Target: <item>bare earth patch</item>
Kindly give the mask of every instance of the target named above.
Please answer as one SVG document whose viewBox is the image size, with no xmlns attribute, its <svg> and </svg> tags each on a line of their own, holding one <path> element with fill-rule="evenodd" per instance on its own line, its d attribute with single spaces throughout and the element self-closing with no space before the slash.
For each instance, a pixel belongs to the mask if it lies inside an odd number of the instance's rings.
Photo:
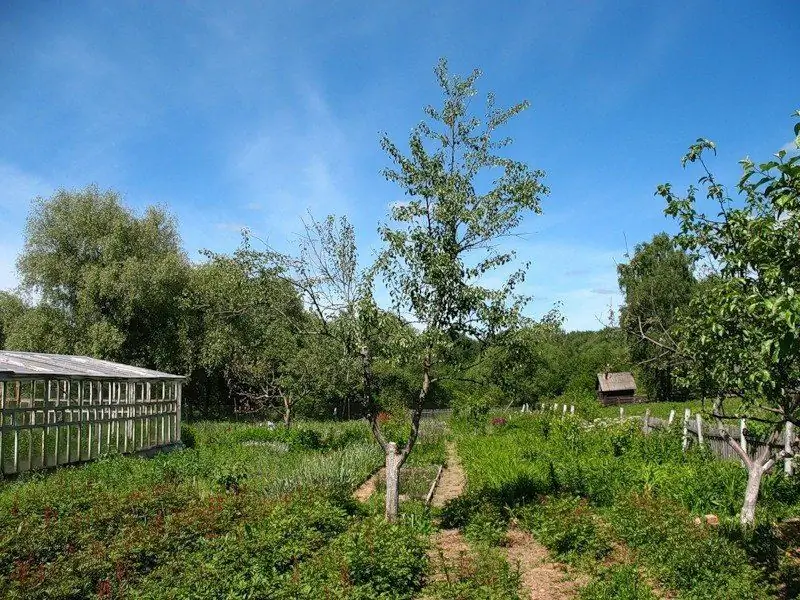
<svg viewBox="0 0 800 600">
<path fill-rule="evenodd" d="M 575 579 L 564 564 L 553 562 L 546 548 L 534 540 L 530 534 L 511 525 L 507 534 L 507 558 L 510 565 L 518 565 L 521 578 L 521 596 L 533 600 L 562 600 L 574 598 L 581 585 L 585 583 Z"/>
<path fill-rule="evenodd" d="M 438 485 L 435 491 L 431 504 L 437 507 L 442 507 L 446 502 L 459 496 L 463 493 L 466 483 L 466 477 L 460 462 L 458 455 L 452 442 L 448 442 L 446 447 L 447 451 L 447 462 Z"/>
<path fill-rule="evenodd" d="M 382 467 L 370 477 L 354 492 L 353 497 L 360 502 L 366 502 L 370 498 L 377 488 L 378 482 L 385 478 L 385 468 Z"/>
</svg>

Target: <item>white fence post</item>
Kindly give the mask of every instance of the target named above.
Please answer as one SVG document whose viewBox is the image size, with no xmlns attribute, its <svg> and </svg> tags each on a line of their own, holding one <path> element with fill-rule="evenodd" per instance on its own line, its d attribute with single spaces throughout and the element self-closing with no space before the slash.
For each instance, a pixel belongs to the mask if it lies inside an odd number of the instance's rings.
<svg viewBox="0 0 800 600">
<path fill-rule="evenodd" d="M 645 412 L 643 424 L 643 431 L 646 435 L 650 433 L 650 415 L 651 411 L 648 407 Z"/>
<path fill-rule="evenodd" d="M 675 415 L 675 411 L 676 410 L 672 409 L 669 414 L 668 421 L 668 426 L 670 426 L 673 424 Z"/>
<path fill-rule="evenodd" d="M 688 448 L 689 440 L 689 434 L 688 425 L 691 413 L 690 409 L 686 407 L 684 414 L 683 426 L 682 441 L 682 448 L 684 451 Z"/>
<path fill-rule="evenodd" d="M 575 407 L 576 406 L 572 405 L 570 407 L 570 414 L 574 415 L 575 411 Z"/>
<path fill-rule="evenodd" d="M 785 452 L 790 453 L 792 452 L 792 444 L 794 433 L 793 423 L 787 421 L 785 428 L 785 433 L 784 448 Z M 784 459 L 784 472 L 786 476 L 792 476 L 794 473 L 793 460 L 793 456 L 789 456 Z"/>
<path fill-rule="evenodd" d="M 624 408 L 625 407 L 621 406 L 619 408 L 619 414 L 620 418 L 623 418 L 624 416 Z"/>
<path fill-rule="evenodd" d="M 697 426 L 698 444 L 702 447 L 704 443 L 704 439 L 702 429 L 702 417 L 700 413 L 696 413 L 696 422 Z"/>
<path fill-rule="evenodd" d="M 566 415 L 567 411 L 567 405 L 563 403 L 562 416 Z"/>
<path fill-rule="evenodd" d="M 745 435 L 746 429 L 746 424 L 745 419 L 740 419 L 740 445 L 745 454 L 748 452 L 747 444 L 747 440 Z"/>
</svg>

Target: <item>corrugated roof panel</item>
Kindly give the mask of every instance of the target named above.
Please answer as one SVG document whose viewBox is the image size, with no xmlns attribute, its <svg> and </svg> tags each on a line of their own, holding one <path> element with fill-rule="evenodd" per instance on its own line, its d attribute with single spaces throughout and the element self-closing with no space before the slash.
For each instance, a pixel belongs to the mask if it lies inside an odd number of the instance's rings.
<svg viewBox="0 0 800 600">
<path fill-rule="evenodd" d="M 183 379 L 182 376 L 89 357 L 39 353 L 10 351 L 0 351 L 0 376 L 10 377 L 17 376 L 47 376 L 80 377 L 114 379 Z"/>
</svg>

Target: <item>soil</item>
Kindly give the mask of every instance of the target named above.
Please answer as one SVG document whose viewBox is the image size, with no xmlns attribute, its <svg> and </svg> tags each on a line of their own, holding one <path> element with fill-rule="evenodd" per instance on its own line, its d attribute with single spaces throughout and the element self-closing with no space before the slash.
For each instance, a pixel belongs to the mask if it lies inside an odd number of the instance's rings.
<svg viewBox="0 0 800 600">
<path fill-rule="evenodd" d="M 466 477 L 453 443 L 448 441 L 446 448 L 447 452 L 447 461 L 441 477 L 433 496 L 431 504 L 436 507 L 442 507 L 446 502 L 459 496 L 463 493 L 466 485 Z"/>
<path fill-rule="evenodd" d="M 546 548 L 532 538 L 531 534 L 511 525 L 508 531 L 506 541 L 507 559 L 510 565 L 518 565 L 521 578 L 521 597 L 532 600 L 563 600 L 575 598 L 580 587 L 586 583 L 579 578 L 575 578 L 565 565 L 552 561 Z"/>
<path fill-rule="evenodd" d="M 366 502 L 372 495 L 376 489 L 379 481 L 385 478 L 385 468 L 382 467 L 371 476 L 354 492 L 353 497 L 360 502 Z"/>
</svg>

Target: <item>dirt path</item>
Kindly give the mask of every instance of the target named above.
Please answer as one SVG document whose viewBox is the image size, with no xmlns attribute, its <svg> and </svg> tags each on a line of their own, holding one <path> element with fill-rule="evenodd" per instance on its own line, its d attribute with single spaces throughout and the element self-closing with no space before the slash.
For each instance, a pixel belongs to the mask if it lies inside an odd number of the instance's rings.
<svg viewBox="0 0 800 600">
<path fill-rule="evenodd" d="M 567 600 L 575 597 L 581 582 L 575 581 L 564 565 L 552 561 L 546 548 L 534 540 L 531 535 L 512 525 L 509 529 L 505 549 L 508 562 L 513 566 L 518 566 L 521 578 L 521 597 L 527 600 Z M 444 569 L 458 566 L 461 562 L 469 560 L 470 548 L 460 531 L 456 529 L 441 530 L 435 535 L 431 552 L 431 561 L 434 567 L 431 579 L 435 581 L 442 578 Z M 453 443 L 447 443 L 447 464 L 433 498 L 432 505 L 441 507 L 448 501 L 462 494 L 466 485 L 466 476 Z"/>
<path fill-rule="evenodd" d="M 382 467 L 370 477 L 354 492 L 353 497 L 360 502 L 366 502 L 370 498 L 377 488 L 378 482 L 385 478 L 385 467 Z"/>
<path fill-rule="evenodd" d="M 432 498 L 431 504 L 436 507 L 442 507 L 448 501 L 457 497 L 463 493 L 466 483 L 466 476 L 455 448 L 455 445 L 451 442 L 447 442 L 446 447 L 447 454 L 446 465 L 442 472 L 441 478 Z"/>
<path fill-rule="evenodd" d="M 539 543 L 527 532 L 523 531 L 512 525 L 508 529 L 506 551 L 509 564 L 518 565 L 521 578 L 521 598 L 533 600 L 564 600 L 574 598 L 583 582 L 575 580 L 564 565 L 553 562 L 546 548 Z"/>
</svg>

